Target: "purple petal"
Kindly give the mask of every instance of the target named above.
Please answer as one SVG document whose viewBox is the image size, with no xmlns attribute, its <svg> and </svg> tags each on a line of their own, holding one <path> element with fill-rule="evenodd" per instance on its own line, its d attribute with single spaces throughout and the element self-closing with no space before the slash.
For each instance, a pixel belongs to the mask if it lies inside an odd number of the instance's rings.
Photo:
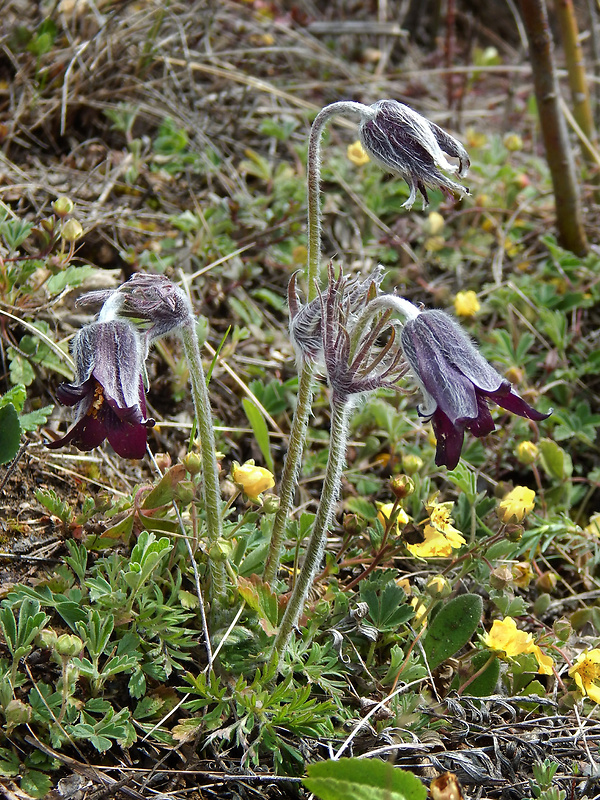
<svg viewBox="0 0 600 800">
<path fill-rule="evenodd" d="M 83 451 L 88 451 L 100 445 L 106 437 L 106 428 L 102 419 L 97 417 L 86 415 L 79 420 L 67 433 L 64 437 L 58 440 L 48 443 L 48 447 L 54 449 L 70 444 Z"/>
<path fill-rule="evenodd" d="M 474 436 L 479 438 L 487 435 L 493 431 L 495 427 L 486 399 L 483 395 L 478 392 L 476 393 L 479 412 L 477 419 L 470 421 L 466 421 L 466 427 Z"/>
<path fill-rule="evenodd" d="M 107 437 L 109 442 L 117 454 L 124 458 L 135 459 L 139 459 L 143 458 L 146 452 L 147 434 L 147 428 L 145 424 L 133 424 L 119 421 L 118 424 L 113 424 L 114 420 L 111 418 L 110 423 L 107 418 Z"/>
<path fill-rule="evenodd" d="M 544 413 L 538 411 L 525 402 L 511 387 L 509 393 L 499 392 L 493 392 L 487 393 L 494 402 L 498 405 L 512 413 L 536 421 L 540 421 L 548 418 L 552 412 Z"/>
<path fill-rule="evenodd" d="M 83 401 L 86 398 L 93 399 L 95 385 L 95 381 L 87 381 L 82 384 L 71 384 L 63 383 L 58 386 L 56 392 L 57 398 L 61 404 L 68 406 L 72 406 Z"/>
<path fill-rule="evenodd" d="M 464 439 L 464 424 L 453 424 L 447 416 L 441 411 L 437 409 L 432 418 L 432 424 L 437 441 L 435 461 L 437 466 L 445 466 L 451 470 L 455 468 L 459 461 Z"/>
</svg>

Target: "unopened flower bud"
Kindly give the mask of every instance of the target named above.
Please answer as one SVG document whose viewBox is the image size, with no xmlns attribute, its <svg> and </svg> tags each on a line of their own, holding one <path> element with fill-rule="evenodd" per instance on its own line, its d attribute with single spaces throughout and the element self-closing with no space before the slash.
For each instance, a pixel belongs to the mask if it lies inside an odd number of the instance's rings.
<svg viewBox="0 0 600 800">
<path fill-rule="evenodd" d="M 505 376 L 507 380 L 514 384 L 518 384 L 522 382 L 524 376 L 521 368 L 514 366 L 510 366 L 506 371 Z"/>
<path fill-rule="evenodd" d="M 36 640 L 36 644 L 40 647 L 46 649 L 51 649 L 55 647 L 56 642 L 58 638 L 58 634 L 52 629 L 47 629 L 47 628 L 40 631 L 37 635 Z"/>
<path fill-rule="evenodd" d="M 189 505 L 195 497 L 195 484 L 190 480 L 183 480 L 178 482 L 175 491 L 176 498 L 184 505 Z"/>
<path fill-rule="evenodd" d="M 345 534 L 353 536 L 360 534 L 364 526 L 358 515 L 351 513 L 345 513 L 343 516 L 342 524 Z"/>
<path fill-rule="evenodd" d="M 74 208 L 74 204 L 70 197 L 63 195 L 57 198 L 52 204 L 52 207 L 55 213 L 60 217 L 65 217 L 73 212 Z"/>
<path fill-rule="evenodd" d="M 265 514 L 272 514 L 276 513 L 279 508 L 280 504 L 280 499 L 276 495 L 270 494 L 263 497 L 262 510 Z"/>
<path fill-rule="evenodd" d="M 452 587 L 448 580 L 443 575 L 435 575 L 427 583 L 425 587 L 426 593 L 431 597 L 437 599 L 442 599 L 448 597 L 452 591 Z"/>
<path fill-rule="evenodd" d="M 443 216 L 438 212 L 433 211 L 429 214 L 424 227 L 426 232 L 429 236 L 436 236 L 440 234 L 444 227 L 445 222 Z"/>
<path fill-rule="evenodd" d="M 514 585 L 520 588 L 527 588 L 533 578 L 533 572 L 529 562 L 518 562 L 512 565 L 512 581 Z"/>
<path fill-rule="evenodd" d="M 183 457 L 182 462 L 185 468 L 190 475 L 194 476 L 200 473 L 202 468 L 202 462 L 201 457 L 198 453 L 190 452 Z"/>
<path fill-rule="evenodd" d="M 491 585 L 494 589 L 501 590 L 505 589 L 511 582 L 513 578 L 512 572 L 508 566 L 499 566 L 491 571 L 489 580 Z"/>
<path fill-rule="evenodd" d="M 421 469 L 424 463 L 422 459 L 417 455 L 412 454 L 408 454 L 402 457 L 401 464 L 402 468 L 406 474 L 410 476 L 413 475 Z"/>
<path fill-rule="evenodd" d="M 530 441 L 523 441 L 518 444 L 515 452 L 518 460 L 523 465 L 528 466 L 535 463 L 539 455 L 539 449 L 535 443 Z"/>
<path fill-rule="evenodd" d="M 83 228 L 80 222 L 75 219 L 68 219 L 61 228 L 61 237 L 67 242 L 71 243 L 76 241 L 83 236 Z"/>
<path fill-rule="evenodd" d="M 164 472 L 171 467 L 172 461 L 170 454 L 166 453 L 156 453 L 155 456 L 156 463 L 160 471 Z"/>
<path fill-rule="evenodd" d="M 414 481 L 407 475 L 397 475 L 390 479 L 389 485 L 391 491 L 395 497 L 401 500 L 413 493 L 415 489 Z"/>
<path fill-rule="evenodd" d="M 365 151 L 360 141 L 356 141 L 347 147 L 347 158 L 356 166 L 361 166 L 371 161 L 368 155 Z"/>
<path fill-rule="evenodd" d="M 220 538 L 210 547 L 209 554 L 210 559 L 215 562 L 224 562 L 231 556 L 232 550 L 232 543 L 228 540 Z"/>
<path fill-rule="evenodd" d="M 80 637 L 72 634 L 64 634 L 59 636 L 54 647 L 55 652 L 59 655 L 66 658 L 74 657 L 79 654 L 83 648 L 83 642 Z"/>
<path fill-rule="evenodd" d="M 555 589 L 558 582 L 558 577 L 556 573 L 550 571 L 546 571 L 539 576 L 536 581 L 536 587 L 542 591 L 550 593 Z"/>
<path fill-rule="evenodd" d="M 507 133 L 503 139 L 503 143 L 507 150 L 513 152 L 522 150 L 523 146 L 523 141 L 520 135 L 513 133 Z"/>
<path fill-rule="evenodd" d="M 553 632 L 559 642 L 567 642 L 573 632 L 573 628 L 569 620 L 563 617 L 554 621 L 553 626 Z"/>
<path fill-rule="evenodd" d="M 509 525 L 504 529 L 504 534 L 508 541 L 515 543 L 520 541 L 523 535 L 523 525 Z"/>
</svg>

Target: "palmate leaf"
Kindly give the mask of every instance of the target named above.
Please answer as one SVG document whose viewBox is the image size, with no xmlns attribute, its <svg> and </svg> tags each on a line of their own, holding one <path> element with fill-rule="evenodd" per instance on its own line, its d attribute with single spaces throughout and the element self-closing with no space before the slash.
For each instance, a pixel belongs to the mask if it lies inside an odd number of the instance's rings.
<svg viewBox="0 0 600 800">
<path fill-rule="evenodd" d="M 403 590 L 392 580 L 379 590 L 370 582 L 361 587 L 361 599 L 368 604 L 370 619 L 379 632 L 390 632 L 395 631 L 414 616 L 414 610 L 406 601 L 406 596 Z"/>
<path fill-rule="evenodd" d="M 352 758 L 318 762 L 308 766 L 308 778 L 303 779 L 303 784 L 321 800 L 425 800 L 428 791 L 416 776 L 399 768 L 394 767 L 390 763 L 374 760 Z"/>
</svg>

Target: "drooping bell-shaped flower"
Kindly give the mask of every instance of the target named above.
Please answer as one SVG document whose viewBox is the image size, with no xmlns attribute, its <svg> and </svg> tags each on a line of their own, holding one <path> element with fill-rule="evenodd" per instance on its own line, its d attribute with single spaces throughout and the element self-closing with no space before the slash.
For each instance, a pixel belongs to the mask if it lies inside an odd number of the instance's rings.
<svg viewBox="0 0 600 800">
<path fill-rule="evenodd" d="M 479 438 L 494 431 L 494 424 L 488 405 L 490 400 L 514 414 L 536 421 L 544 420 L 550 415 L 538 411 L 527 404 L 513 389 L 509 381 L 502 377 L 483 357 L 459 325 L 447 313 L 437 310 L 425 310 L 406 322 L 401 332 L 401 342 L 407 362 L 422 391 L 424 402 L 418 409 L 422 417 L 431 418 L 437 440 L 436 465 L 454 469 L 458 463 L 466 429 Z"/>
<path fill-rule="evenodd" d="M 428 120 L 408 106 L 390 99 L 379 101 L 369 107 L 361 116 L 359 131 L 360 141 L 367 154 L 383 168 L 399 175 L 406 180 L 410 189 L 409 199 L 402 205 L 409 210 L 415 202 L 417 190 L 422 194 L 425 208 L 428 204 L 427 187 L 439 188 L 448 193 L 469 194 L 468 189 L 447 177 L 441 170 L 463 177 L 467 172 L 470 162 L 467 152 L 459 142 L 434 123 Z M 447 160 L 446 155 L 458 158 L 458 167 Z"/>
<path fill-rule="evenodd" d="M 147 417 L 142 373 L 145 354 L 145 346 L 138 331 L 126 321 L 112 320 L 105 322 L 94 322 L 82 328 L 74 339 L 72 351 L 76 367 L 76 381 L 72 384 L 61 384 L 57 391 L 58 400 L 65 405 L 75 406 L 77 411 L 75 423 L 64 437 L 48 444 L 55 449 L 71 443 L 83 451 L 91 450 L 107 439 L 117 454 L 125 458 L 140 459 L 146 454 L 147 428 L 154 426 L 154 420 Z"/>
</svg>

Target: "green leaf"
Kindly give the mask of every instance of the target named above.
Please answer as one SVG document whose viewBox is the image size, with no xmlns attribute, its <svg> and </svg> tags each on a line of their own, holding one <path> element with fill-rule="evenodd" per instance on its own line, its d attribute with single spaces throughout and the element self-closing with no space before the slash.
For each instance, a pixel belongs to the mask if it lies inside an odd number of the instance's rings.
<svg viewBox="0 0 600 800">
<path fill-rule="evenodd" d="M 0 464 L 6 463 L 12 460 L 17 454 L 19 450 L 21 438 L 21 429 L 16 409 L 12 402 L 0 408 Z"/>
<path fill-rule="evenodd" d="M 278 613 L 278 608 L 277 595 L 273 592 L 268 584 L 263 582 L 258 576 L 252 575 L 249 580 L 240 576 L 238 579 L 238 591 L 250 608 L 257 612 L 260 618 L 260 624 L 269 636 L 277 634 Z"/>
<path fill-rule="evenodd" d="M 42 798 L 46 796 L 52 787 L 53 782 L 48 775 L 37 770 L 28 769 L 24 773 L 20 782 L 20 788 L 30 796 L 36 798 Z"/>
<path fill-rule="evenodd" d="M 480 697 L 486 697 L 494 693 L 496 688 L 500 673 L 500 660 L 496 657 L 490 658 L 489 652 L 478 652 L 473 658 L 471 664 L 473 675 L 489 661 L 488 666 L 484 669 L 482 673 L 469 684 L 464 693 L 470 695 Z"/>
<path fill-rule="evenodd" d="M 404 592 L 394 581 L 390 581 L 379 591 L 369 582 L 363 582 L 360 593 L 361 599 L 367 603 L 369 610 L 369 617 L 379 632 L 395 632 L 402 625 L 414 616 L 414 610 L 406 601 L 406 596 Z"/>
<path fill-rule="evenodd" d="M 460 650 L 469 640 L 479 625 L 483 611 L 483 602 L 480 596 L 472 594 L 465 594 L 452 599 L 444 605 L 431 622 L 423 641 L 424 649 L 430 669 L 433 670 Z"/>
<path fill-rule="evenodd" d="M 19 419 L 21 428 L 24 432 L 36 430 L 42 425 L 46 423 L 53 410 L 53 405 L 49 405 L 25 414 L 22 414 Z"/>
<path fill-rule="evenodd" d="M 255 438 L 267 465 L 267 468 L 274 473 L 274 464 L 270 449 L 270 444 L 269 431 L 262 413 L 256 405 L 248 398 L 243 398 L 242 403 L 245 412 L 253 431 Z"/>
<path fill-rule="evenodd" d="M 308 777 L 303 780 L 304 786 L 322 800 L 425 800 L 428 791 L 416 776 L 389 763 L 375 760 L 354 758 L 317 762 L 308 766 Z"/>
<path fill-rule="evenodd" d="M 80 267 L 70 266 L 60 272 L 50 277 L 46 284 L 46 288 L 51 296 L 58 294 L 67 288 L 73 288 L 79 286 L 91 276 L 95 271 L 93 267 L 89 266 L 82 266 Z"/>
<path fill-rule="evenodd" d="M 182 481 L 186 479 L 186 472 L 185 467 L 181 464 L 176 464 L 168 469 L 157 484 L 144 499 L 142 506 L 145 509 L 154 509 L 171 503 L 174 498 L 177 485 Z"/>
<path fill-rule="evenodd" d="M 26 387 L 20 384 L 15 386 L 3 395 L 0 399 L 0 408 L 1 408 L 9 404 L 13 405 L 18 413 L 22 412 L 23 407 L 26 397 Z"/>
</svg>

